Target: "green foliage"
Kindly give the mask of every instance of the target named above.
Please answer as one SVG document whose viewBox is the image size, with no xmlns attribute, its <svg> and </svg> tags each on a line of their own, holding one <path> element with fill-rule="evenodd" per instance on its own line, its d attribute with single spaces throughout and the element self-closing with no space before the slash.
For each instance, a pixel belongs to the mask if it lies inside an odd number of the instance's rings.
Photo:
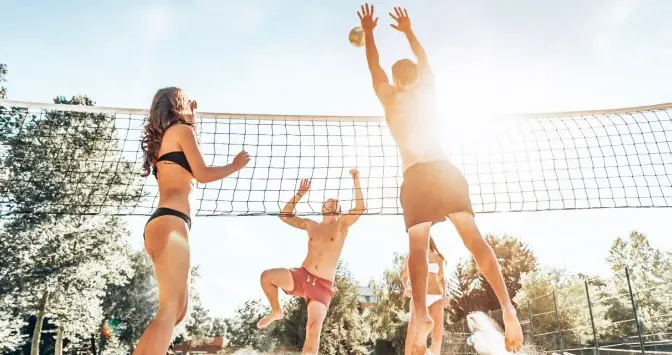
<svg viewBox="0 0 672 355">
<path fill-rule="evenodd" d="M 209 336 L 212 325 L 212 319 L 209 315 L 209 311 L 202 305 L 199 294 L 195 294 L 190 298 L 191 304 L 189 317 L 186 323 L 185 329 L 187 334 L 190 339 L 201 339 Z"/>
<path fill-rule="evenodd" d="M 672 257 L 667 253 L 653 247 L 645 234 L 634 231 L 626 238 L 618 237 L 610 248 L 607 260 L 614 276 L 600 295 L 600 300 L 605 309 L 604 320 L 608 323 L 602 336 L 608 339 L 620 339 L 624 337 L 636 335 L 636 324 L 628 319 L 634 318 L 630 297 L 612 297 L 617 294 L 626 295 L 629 293 L 625 270 L 628 268 L 641 326 L 643 333 L 661 333 L 672 332 L 672 321 L 667 317 L 660 317 L 660 315 L 672 313 L 672 299 L 667 291 L 672 280 Z"/>
<path fill-rule="evenodd" d="M 385 342 L 392 348 L 395 354 L 399 354 L 403 353 L 407 325 L 408 327 L 409 307 L 410 299 L 403 295 L 402 273 L 405 266 L 406 254 L 395 254 L 391 269 L 385 269 L 381 282 L 372 282 L 370 285 L 373 289 L 377 302 L 370 308 L 365 311 L 364 318 L 367 325 L 371 330 L 373 339 Z"/>
<path fill-rule="evenodd" d="M 452 291 L 451 311 L 450 318 L 452 322 L 458 322 L 464 319 L 467 313 L 475 311 L 490 311 L 500 309 L 499 303 L 491 287 L 479 270 L 473 258 L 459 264 L 453 275 L 457 278 L 457 288 Z M 504 280 L 510 295 L 513 299 L 522 287 L 521 279 L 524 274 L 533 271 L 537 266 L 537 259 L 529 247 L 518 238 L 509 236 L 502 236 L 488 235 L 484 238 L 493 250 L 501 267 Z"/>
<path fill-rule="evenodd" d="M 3 251 L 0 263 L 2 282 L 0 286 L 0 299 L 11 297 L 22 301 L 10 311 L 20 317 L 46 312 L 50 321 L 62 328 L 66 337 L 73 341 L 90 337 L 91 329 L 99 329 L 103 319 L 102 300 L 108 285 L 123 285 L 132 273 L 128 240 L 129 232 L 121 218 L 105 216 L 77 215 L 85 207 L 109 205 L 119 205 L 130 201 L 119 197 L 129 190 L 133 196 L 139 193 L 133 182 L 134 176 L 131 164 L 119 159 L 113 117 L 108 115 L 50 111 L 37 116 L 22 110 L 1 108 L 0 113 L 0 142 L 4 150 L 0 162 L 2 188 L 9 205 L 2 207 L 13 212 L 5 217 L 0 237 L 0 247 Z M 56 103 L 83 105 L 93 105 L 92 101 L 85 96 L 68 99 L 57 97 Z M 49 214 L 43 208 L 72 213 L 71 215 Z M 44 295 L 49 295 L 47 304 L 40 303 Z"/>
<path fill-rule="evenodd" d="M 307 314 L 307 304 L 304 298 L 292 297 L 287 303 L 283 305 L 284 318 L 282 321 L 274 323 L 275 329 L 273 330 L 273 334 L 284 347 L 294 350 L 300 351 L 302 348 L 305 341 L 306 334 Z"/>
<path fill-rule="evenodd" d="M 233 349 L 241 349 L 250 348 L 258 351 L 265 352 L 272 350 L 275 346 L 276 342 L 271 332 L 267 331 L 262 332 L 257 329 L 256 322 L 270 312 L 270 308 L 260 300 L 246 301 L 243 306 L 236 309 L 234 317 L 227 321 L 229 346 Z"/>
<path fill-rule="evenodd" d="M 336 275 L 334 285 L 337 291 L 331 303 L 330 307 L 323 325 L 321 342 L 320 347 L 320 353 L 333 355 L 344 354 L 365 354 L 366 350 L 364 346 L 368 339 L 366 329 L 358 310 L 359 302 L 359 289 L 356 281 L 344 262 L 340 262 L 337 266 Z"/>
<path fill-rule="evenodd" d="M 5 86 L 2 84 L 6 82 L 7 68 L 6 64 L 4 64 L 0 63 L 0 99 L 5 99 L 7 96 L 7 90 Z"/>
<path fill-rule="evenodd" d="M 228 336 L 228 327 L 225 319 L 223 318 L 215 317 L 212 321 L 208 334 L 209 337 L 218 337 L 227 338 Z"/>
<path fill-rule="evenodd" d="M 130 256 L 133 274 L 126 284 L 120 285 L 108 285 L 103 301 L 104 317 L 104 322 L 111 326 L 120 344 L 132 349 L 154 316 L 158 302 L 158 293 L 154 276 L 153 266 L 148 256 L 143 250 Z M 99 346 L 103 350 L 108 347 L 104 340 Z"/>
<path fill-rule="evenodd" d="M 540 268 L 531 273 L 524 275 L 521 281 L 523 285 L 514 299 L 518 305 L 519 319 L 528 321 L 532 313 L 531 330 L 537 335 L 534 339 L 536 345 L 546 350 L 560 349 L 560 335 L 553 333 L 559 329 L 564 330 L 570 330 L 591 324 L 587 307 L 576 307 L 586 303 L 584 280 L 581 276 L 572 274 L 562 269 L 548 268 Z M 563 332 L 562 339 L 565 348 L 570 348 L 577 344 L 581 344 L 583 339 L 587 339 L 592 336 L 591 329 L 585 327 L 579 330 Z M 559 311 L 556 319 L 556 304 Z"/>
<path fill-rule="evenodd" d="M 5 226 L 11 230 L 19 230 L 60 217 L 45 212 L 60 212 L 72 214 L 89 214 L 93 206 L 98 206 L 97 212 L 104 212 L 106 207 L 118 206 L 135 201 L 140 195 L 139 184 L 134 183 L 137 176 L 132 163 L 121 159 L 113 116 L 104 114 L 80 113 L 69 111 L 46 111 L 39 116 L 21 111 L 22 116 L 17 118 L 14 111 L 2 110 L 0 114 L 0 140 L 9 147 L 3 160 L 3 172 L 7 177 L 2 181 L 12 181 L 3 186 L 13 216 Z M 53 101 L 58 104 L 83 105 L 90 106 L 94 104 L 86 95 L 70 98 L 58 97 Z"/>
</svg>

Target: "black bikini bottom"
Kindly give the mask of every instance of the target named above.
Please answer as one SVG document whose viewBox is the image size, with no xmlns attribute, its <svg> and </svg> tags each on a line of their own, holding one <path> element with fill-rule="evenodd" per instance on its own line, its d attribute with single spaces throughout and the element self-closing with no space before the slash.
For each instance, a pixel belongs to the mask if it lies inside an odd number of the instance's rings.
<svg viewBox="0 0 672 355">
<path fill-rule="evenodd" d="M 191 228 L 191 220 L 189 216 L 179 211 L 170 208 L 160 207 L 155 210 L 155 211 L 150 217 L 147 222 L 146 225 L 151 221 L 159 217 L 168 215 L 175 216 L 182 219 L 188 226 L 189 231 Z M 145 237 L 143 232 L 143 239 Z"/>
</svg>

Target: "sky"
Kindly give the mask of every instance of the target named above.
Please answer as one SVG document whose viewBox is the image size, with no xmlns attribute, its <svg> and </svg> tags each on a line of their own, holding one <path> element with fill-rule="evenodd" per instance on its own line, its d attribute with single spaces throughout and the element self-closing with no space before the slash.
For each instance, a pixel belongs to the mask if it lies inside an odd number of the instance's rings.
<svg viewBox="0 0 672 355">
<path fill-rule="evenodd" d="M 310 1 L 132 1 L 96 2 L 72 0 L 65 2 L 0 0 L 3 16 L 0 26 L 0 62 L 8 64 L 8 96 L 14 100 L 48 102 L 56 95 L 88 94 L 100 106 L 146 108 L 158 87 L 179 86 L 199 102 L 199 110 L 211 112 L 337 115 L 382 115 L 382 110 L 372 91 L 363 49 L 350 46 L 347 33 L 359 23 L 356 13 L 361 3 L 349 0 L 324 2 Z M 394 5 L 407 6 L 415 32 L 427 50 L 435 73 L 443 111 L 457 117 L 466 112 L 519 113 L 614 108 L 671 102 L 672 52 L 672 2 L 665 0 L 584 0 L 503 2 L 496 0 L 464 1 L 405 1 L 374 1 L 380 20 L 375 34 L 383 67 L 388 69 L 395 60 L 412 55 L 403 37 L 389 27 L 388 13 Z M 199 283 L 202 300 L 214 315 L 228 315 L 244 300 L 263 297 L 258 279 L 263 268 L 299 266 L 306 252 L 306 236 L 272 217 L 196 217 L 191 234 L 192 262 L 199 265 L 202 277 Z M 605 210 L 483 214 L 476 218 L 483 233 L 515 235 L 530 245 L 542 264 L 590 274 L 607 274 L 605 256 L 613 239 L 635 230 L 648 234 L 656 248 L 672 249 L 667 220 L 672 218 L 671 209 L 609 209 Z M 380 277 L 395 253 L 408 248 L 401 217 L 365 216 L 351 230 L 342 257 L 362 284 Z M 451 225 L 446 222 L 436 227 L 437 244 L 452 264 L 468 255 Z M 142 229 L 147 217 L 132 217 L 133 243 L 139 250 L 142 246 Z"/>
</svg>

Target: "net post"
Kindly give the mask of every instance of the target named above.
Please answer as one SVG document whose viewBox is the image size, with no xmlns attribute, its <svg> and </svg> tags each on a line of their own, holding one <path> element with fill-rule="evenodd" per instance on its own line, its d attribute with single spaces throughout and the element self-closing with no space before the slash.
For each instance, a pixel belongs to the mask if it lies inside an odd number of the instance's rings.
<svg viewBox="0 0 672 355">
<path fill-rule="evenodd" d="M 560 323 L 559 317 L 559 313 L 557 304 L 556 291 L 554 290 L 552 294 L 553 296 L 553 300 L 555 309 L 555 313 L 557 332 L 559 333 L 560 337 L 560 342 L 561 352 L 564 353 L 564 347 L 563 336 Z"/>
<path fill-rule="evenodd" d="M 97 355 L 97 350 L 95 338 L 95 333 L 91 333 L 91 339 L 90 337 L 91 345 L 92 354 Z"/>
<path fill-rule="evenodd" d="M 591 324 L 595 349 L 595 355 L 599 355 L 599 346 L 597 337 L 596 328 L 594 320 L 594 316 L 592 308 L 592 304 L 590 298 L 588 281 L 584 280 L 585 289 L 586 291 L 586 295 L 588 306 Z"/>
<path fill-rule="evenodd" d="M 640 345 L 641 354 L 645 354 L 644 342 L 643 341 L 642 334 L 637 312 L 636 303 L 634 297 L 629 270 L 629 269 L 626 265 L 625 271 L 629 292 L 632 308 L 636 325 L 637 332 L 638 338 Z"/>
</svg>

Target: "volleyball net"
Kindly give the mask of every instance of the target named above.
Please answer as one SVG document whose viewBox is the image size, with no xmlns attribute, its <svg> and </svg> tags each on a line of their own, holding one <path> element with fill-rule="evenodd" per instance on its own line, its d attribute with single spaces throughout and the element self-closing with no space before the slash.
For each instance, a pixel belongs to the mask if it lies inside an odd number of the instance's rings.
<svg viewBox="0 0 672 355">
<path fill-rule="evenodd" d="M 587 112 L 548 113 L 475 119 L 448 114 L 444 118 L 445 149 L 451 160 L 464 174 L 469 183 L 472 204 L 475 213 L 605 208 L 672 207 L 672 103 L 652 106 Z M 207 165 L 227 165 L 242 148 L 253 157 L 247 167 L 230 177 L 207 184 L 196 184 L 192 198 L 192 208 L 196 216 L 237 215 L 277 215 L 295 193 L 302 178 L 312 179 L 311 191 L 297 206 L 297 215 L 319 214 L 323 200 L 338 197 L 345 211 L 354 204 L 353 183 L 348 170 L 359 169 L 368 214 L 396 215 L 401 213 L 399 190 L 403 172 L 397 149 L 383 117 L 296 116 L 208 113 L 197 113 L 197 121 L 200 143 Z M 141 178 L 142 154 L 140 143 L 146 111 L 83 105 L 63 105 L 0 100 L 0 202 L 2 214 L 26 213 L 144 215 L 151 213 L 158 203 L 158 188 L 154 177 Z"/>
</svg>

